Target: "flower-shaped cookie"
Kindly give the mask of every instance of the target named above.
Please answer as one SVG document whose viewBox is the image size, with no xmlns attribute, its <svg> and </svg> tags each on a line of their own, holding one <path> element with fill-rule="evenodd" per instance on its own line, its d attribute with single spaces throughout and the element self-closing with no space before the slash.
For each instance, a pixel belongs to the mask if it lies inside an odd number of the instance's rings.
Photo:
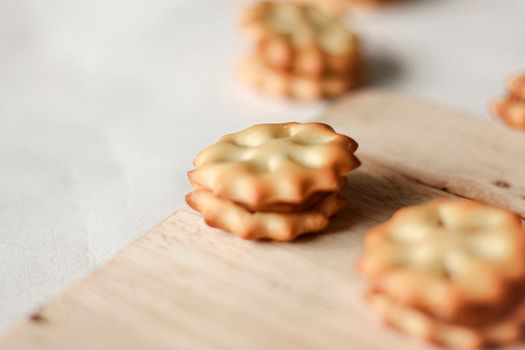
<svg viewBox="0 0 525 350">
<path fill-rule="evenodd" d="M 336 133 L 330 126 L 320 123 L 286 123 L 282 124 L 260 124 L 236 133 L 224 136 L 216 143 L 206 148 L 198 154 L 194 160 L 195 169 L 188 174 L 190 181 L 196 190 L 205 189 L 220 198 L 236 202 L 253 211 L 263 210 L 273 205 L 284 203 L 295 204 L 304 203 L 313 195 L 320 192 L 333 192 L 341 190 L 345 182 L 343 176 L 360 165 L 359 160 L 353 155 L 357 148 L 357 143 L 349 137 Z"/>
<path fill-rule="evenodd" d="M 516 285 L 525 281 L 525 233 L 522 228 L 520 218 L 511 212 L 468 201 L 437 200 L 427 204 L 400 209 L 389 221 L 372 229 L 365 237 L 365 250 L 358 263 L 358 267 L 364 276 L 372 281 L 374 288 L 401 304 L 422 309 L 437 318 L 449 321 L 480 322 L 508 303 Z"/>
<path fill-rule="evenodd" d="M 279 2 L 263 1 L 252 5 L 243 11 L 241 21 L 241 28 L 247 37 L 257 43 L 257 52 L 267 66 L 275 69 L 292 72 L 299 75 L 314 76 L 330 73 L 349 74 L 360 62 L 357 38 L 344 25 L 339 15 L 329 11 L 330 7 L 321 7 L 310 4 L 291 1 Z"/>
</svg>

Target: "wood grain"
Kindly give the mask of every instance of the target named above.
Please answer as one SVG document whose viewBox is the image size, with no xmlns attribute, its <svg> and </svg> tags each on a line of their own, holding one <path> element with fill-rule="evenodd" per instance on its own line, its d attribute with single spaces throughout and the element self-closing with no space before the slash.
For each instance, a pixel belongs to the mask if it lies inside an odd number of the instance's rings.
<svg viewBox="0 0 525 350">
<path fill-rule="evenodd" d="M 517 169 L 524 175 L 525 137 L 491 124 L 464 118 L 456 112 L 377 92 L 368 92 L 343 100 L 327 113 L 326 121 L 359 140 L 363 166 L 349 176 L 345 192 L 351 199 L 349 206 L 337 215 L 325 234 L 308 236 L 291 243 L 251 242 L 205 226 L 198 214 L 189 209 L 181 209 L 86 279 L 40 309 L 0 341 L 0 349 L 347 349 L 419 349 L 432 347 L 398 334 L 383 326 L 362 299 L 363 285 L 352 266 L 361 249 L 362 235 L 372 226 L 386 219 L 398 208 L 438 197 L 474 196 L 493 203 L 504 204 L 524 213 L 525 180 L 511 171 Z M 495 186 L 494 181 L 505 181 L 509 186 Z"/>
<path fill-rule="evenodd" d="M 356 139 L 360 146 L 359 155 L 363 158 L 370 158 L 421 183 L 453 193 L 461 197 L 480 200 L 512 209 L 525 217 L 525 132 L 509 129 L 501 124 L 472 118 L 466 114 L 427 103 L 422 103 L 412 98 L 376 91 L 365 91 L 342 100 L 327 112 L 322 120 L 330 124 L 340 132 L 347 133 Z"/>
</svg>

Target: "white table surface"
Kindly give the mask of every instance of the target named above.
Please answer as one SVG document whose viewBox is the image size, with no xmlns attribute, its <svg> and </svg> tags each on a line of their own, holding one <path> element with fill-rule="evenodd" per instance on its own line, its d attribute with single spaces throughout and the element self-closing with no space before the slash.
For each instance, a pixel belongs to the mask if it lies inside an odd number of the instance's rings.
<svg viewBox="0 0 525 350">
<path fill-rule="evenodd" d="M 0 1 L 0 331 L 4 331 L 30 311 L 86 274 L 182 205 L 184 194 L 190 190 L 185 174 L 195 153 L 221 135 L 258 122 L 304 120 L 321 112 L 325 105 L 298 106 L 263 100 L 239 87 L 233 77 L 233 63 L 248 47 L 235 30 L 235 10 L 242 1 L 178 0 L 131 1 L 117 0 L 27 0 L 11 1 Z M 380 11 L 360 11 L 354 15 L 353 23 L 371 60 L 373 74 L 372 85 L 414 95 L 469 111 L 481 118 L 488 118 L 487 101 L 503 92 L 503 81 L 509 73 L 525 66 L 525 0 L 413 0 L 402 6 Z"/>
</svg>

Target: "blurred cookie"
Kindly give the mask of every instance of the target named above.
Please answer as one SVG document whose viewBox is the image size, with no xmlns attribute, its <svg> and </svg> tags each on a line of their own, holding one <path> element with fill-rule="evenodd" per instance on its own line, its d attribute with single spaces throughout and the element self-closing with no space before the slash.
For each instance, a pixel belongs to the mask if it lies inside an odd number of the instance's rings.
<svg viewBox="0 0 525 350">
<path fill-rule="evenodd" d="M 525 324 L 525 301 L 521 300 L 503 317 L 492 320 L 481 326 L 471 327 L 459 324 L 448 323 L 434 318 L 421 311 L 396 302 L 386 295 L 379 293 L 369 293 L 367 299 L 387 323 L 400 331 L 442 346 L 461 349 L 476 349 L 488 346 L 499 346 L 509 344 L 520 339 L 523 334 L 522 330 Z"/>
<path fill-rule="evenodd" d="M 525 101 L 525 72 L 521 73 L 518 73 L 512 76 L 511 77 L 508 82 L 507 87 L 508 93 L 513 97 L 520 100 Z"/>
<path fill-rule="evenodd" d="M 256 52 L 254 56 L 258 57 L 262 63 L 271 68 L 280 71 L 290 72 L 296 75 L 310 77 L 317 77 L 325 75 L 347 75 L 351 74 L 360 68 L 361 59 L 356 38 L 354 49 L 346 55 L 342 56 L 328 54 L 315 45 L 311 45 L 293 48 L 287 40 L 277 37 L 269 37 L 261 40 L 258 43 Z"/>
<path fill-rule="evenodd" d="M 291 241 L 301 234 L 320 231 L 328 225 L 330 217 L 342 208 L 346 202 L 345 198 L 337 193 L 329 194 L 313 207 L 307 210 L 288 213 L 264 212 L 251 212 L 242 206 L 231 201 L 219 198 L 208 191 L 198 190 L 190 193 L 186 198 L 186 202 L 194 209 L 202 213 L 205 221 L 209 226 L 226 230 L 246 239 L 269 239 L 279 241 Z"/>
<path fill-rule="evenodd" d="M 287 97 L 300 100 L 313 100 L 340 95 L 358 84 L 362 77 L 363 61 L 357 38 L 344 24 L 339 10 L 335 10 L 340 2 L 335 0 L 327 2 L 305 1 L 263 1 L 249 5 L 241 14 L 241 31 L 254 43 L 254 50 L 241 66 L 241 78 L 265 95 Z"/>
<path fill-rule="evenodd" d="M 525 130 L 525 72 L 513 75 L 507 82 L 507 96 L 503 98 L 498 99 L 491 104 L 491 109 L 493 114 L 501 119 L 504 123 L 513 128 Z"/>
<path fill-rule="evenodd" d="M 241 30 L 253 43 L 266 38 L 277 37 L 287 41 L 292 48 L 315 46 L 327 54 L 339 56 L 352 53 L 355 46 L 355 36 L 345 27 L 340 16 L 328 11 L 323 7 L 297 1 L 261 1 L 250 5 L 241 12 Z"/>
<path fill-rule="evenodd" d="M 354 154 L 358 146 L 356 142 L 347 136 L 336 133 L 330 126 L 320 123 L 285 123 L 283 124 L 265 124 L 255 125 L 239 132 L 224 136 L 216 143 L 209 146 L 199 153 L 194 160 L 195 169 L 188 173 L 190 181 L 196 190 L 208 190 L 216 197 L 235 202 L 250 211 L 260 211 L 276 205 L 291 204 L 297 205 L 307 202 L 314 194 L 340 191 L 345 183 L 344 175 L 359 166 L 360 162 Z"/>
<path fill-rule="evenodd" d="M 497 116 L 508 125 L 514 128 L 521 129 L 525 129 L 525 100 L 513 96 L 509 96 L 497 100 L 492 103 L 492 110 L 493 114 Z"/>
<path fill-rule="evenodd" d="M 257 44 L 256 56 L 266 65 L 274 69 L 292 72 L 299 75 L 314 76 L 331 73 L 348 73 L 359 59 L 359 54 L 357 38 L 343 24 L 340 18 L 315 6 L 300 4 L 292 2 L 260 2 L 247 9 L 243 18 L 243 32 Z"/>
<path fill-rule="evenodd" d="M 525 235 L 519 216 L 508 211 L 469 201 L 449 200 L 442 199 L 421 205 L 404 208 L 395 213 L 391 219 L 369 231 L 365 237 L 365 250 L 358 262 L 358 270 L 372 283 L 372 289 L 407 307 L 419 309 L 435 318 L 448 322 L 473 325 L 494 317 L 498 310 L 506 308 L 514 295 L 516 286 L 525 281 Z"/>
<path fill-rule="evenodd" d="M 354 74 L 333 74 L 316 77 L 303 76 L 274 69 L 265 65 L 263 61 L 254 56 L 244 58 L 241 63 L 239 71 L 239 76 L 242 81 L 255 90 L 266 96 L 283 98 L 286 97 L 299 101 L 312 101 L 324 98 L 336 97 L 359 85 L 361 81 L 360 71 L 357 65 Z"/>
</svg>

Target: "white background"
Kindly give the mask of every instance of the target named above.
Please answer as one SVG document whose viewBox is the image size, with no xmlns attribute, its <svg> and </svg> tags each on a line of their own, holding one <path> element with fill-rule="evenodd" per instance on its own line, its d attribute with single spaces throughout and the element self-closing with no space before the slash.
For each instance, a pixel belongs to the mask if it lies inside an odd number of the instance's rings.
<svg viewBox="0 0 525 350">
<path fill-rule="evenodd" d="M 248 47 L 235 30 L 235 11 L 241 1 L 123 0 L 20 0 L 16 1 L 2 0 L 0 4 L 0 331 L 4 331 L 31 310 L 84 275 L 183 204 L 183 196 L 190 189 L 185 176 L 195 152 L 225 133 L 238 130 L 256 122 L 302 120 L 319 113 L 325 105 L 296 106 L 262 100 L 239 87 L 234 78 L 234 62 Z M 503 81 L 508 74 L 525 66 L 525 0 L 413 0 L 402 6 L 380 11 L 360 11 L 353 16 L 352 25 L 361 37 L 371 63 L 372 85 L 418 96 L 465 110 L 480 118 L 490 118 L 486 107 L 489 101 L 503 92 Z"/>
</svg>

